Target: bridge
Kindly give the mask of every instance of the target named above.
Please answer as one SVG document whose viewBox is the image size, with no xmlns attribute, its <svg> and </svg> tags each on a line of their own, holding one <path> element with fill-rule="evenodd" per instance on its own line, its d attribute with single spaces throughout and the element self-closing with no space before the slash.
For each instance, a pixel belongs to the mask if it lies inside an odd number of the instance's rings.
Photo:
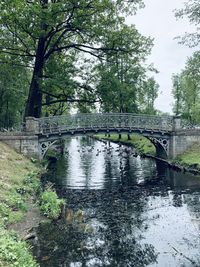
<svg viewBox="0 0 200 267">
<path fill-rule="evenodd" d="M 135 133 L 139 134 L 149 139 L 155 146 L 158 157 L 165 158 L 174 158 L 179 154 L 183 152 L 195 142 L 200 142 L 200 130 L 196 129 L 191 129 L 187 122 L 176 117 L 170 116 L 162 116 L 140 115 L 125 113 L 92 113 L 90 114 L 78 114 L 62 116 L 46 117 L 37 119 L 32 117 L 27 117 L 26 119 L 25 128 L 19 132 L 12 132 L 0 133 L 0 141 L 3 141 L 13 147 L 18 151 L 29 156 L 36 156 L 42 159 L 45 155 L 49 147 L 53 145 L 58 140 L 66 138 L 68 136 L 91 134 L 90 135 L 101 133 L 124 133 L 128 134 Z"/>
</svg>

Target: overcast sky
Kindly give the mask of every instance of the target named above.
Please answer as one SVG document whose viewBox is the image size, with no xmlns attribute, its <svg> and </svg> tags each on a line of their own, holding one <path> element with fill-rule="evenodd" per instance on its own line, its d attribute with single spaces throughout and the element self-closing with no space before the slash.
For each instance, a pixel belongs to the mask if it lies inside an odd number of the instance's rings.
<svg viewBox="0 0 200 267">
<path fill-rule="evenodd" d="M 193 28 L 186 19 L 184 20 L 181 19 L 177 20 L 175 19 L 173 10 L 178 9 L 182 7 L 185 0 L 144 0 L 146 7 L 138 11 L 137 15 L 128 19 L 129 23 L 135 24 L 140 33 L 146 36 L 150 36 L 154 38 L 154 47 L 151 55 L 149 58 L 149 62 L 152 62 L 158 70 L 160 72 L 155 77 L 160 86 L 160 94 L 156 102 L 156 108 L 162 111 L 167 112 L 171 112 L 173 99 L 171 93 L 172 85 L 171 78 L 173 73 L 178 73 L 183 69 L 188 56 L 192 55 L 193 50 L 182 45 L 178 44 L 178 41 L 173 39 L 177 36 L 183 34 L 186 32 L 191 32 Z"/>
</svg>

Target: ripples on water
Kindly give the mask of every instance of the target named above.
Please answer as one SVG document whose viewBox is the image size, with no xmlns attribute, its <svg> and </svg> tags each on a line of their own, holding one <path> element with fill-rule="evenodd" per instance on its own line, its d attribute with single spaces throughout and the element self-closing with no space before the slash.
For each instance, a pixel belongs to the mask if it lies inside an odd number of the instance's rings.
<svg viewBox="0 0 200 267">
<path fill-rule="evenodd" d="M 38 242 L 34 248 L 34 252 L 41 266 L 51 267 L 64 266 L 74 267 L 85 266 L 116 266 L 125 267 L 131 266 L 136 267 L 151 266 L 168 267 L 179 266 L 183 267 L 200 266 L 200 177 L 178 173 L 168 169 L 165 165 L 150 159 L 142 159 L 131 149 L 115 144 L 104 143 L 88 138 L 73 138 L 66 140 L 64 156 L 57 162 L 48 178 L 55 183 L 59 194 L 66 199 L 68 209 L 72 214 L 78 210 L 84 214 L 80 221 L 70 223 L 63 220 L 56 222 L 41 225 L 37 230 L 38 234 Z"/>
</svg>

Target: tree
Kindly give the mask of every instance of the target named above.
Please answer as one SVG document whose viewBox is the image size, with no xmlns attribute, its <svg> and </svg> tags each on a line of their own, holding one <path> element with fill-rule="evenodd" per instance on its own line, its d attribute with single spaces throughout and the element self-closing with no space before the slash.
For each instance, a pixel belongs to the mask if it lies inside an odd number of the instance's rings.
<svg viewBox="0 0 200 267">
<path fill-rule="evenodd" d="M 139 93 L 140 94 L 139 103 L 140 110 L 143 114 L 144 113 L 151 115 L 155 115 L 157 111 L 155 110 L 154 105 L 155 101 L 158 96 L 159 85 L 157 83 L 154 78 L 155 77 L 151 77 L 149 78 L 148 78 L 142 82 L 141 89 Z"/>
<path fill-rule="evenodd" d="M 138 112 L 138 93 L 141 89 L 141 81 L 145 79 L 146 75 L 145 73 L 147 70 L 143 65 L 143 63 L 148 54 L 150 53 L 152 45 L 152 40 L 143 36 L 136 30 L 134 26 L 132 26 L 124 29 L 115 36 L 116 40 L 116 46 L 119 50 L 122 46 L 128 47 L 129 52 L 127 53 L 119 52 L 121 53 L 114 53 L 110 52 L 107 56 L 105 61 L 102 62 L 95 67 L 95 76 L 97 77 L 96 82 L 97 93 L 101 101 L 101 107 L 103 111 L 110 112 L 110 111 L 117 112 Z M 121 36 L 126 36 L 126 38 L 121 39 Z M 111 43 L 111 40 L 106 41 Z"/>
<path fill-rule="evenodd" d="M 200 8 L 200 2 L 197 0 L 188 0 L 188 1 L 184 3 L 184 8 L 181 9 L 176 11 L 176 17 L 181 18 L 186 17 L 189 19 L 190 23 L 195 25 L 196 27 L 196 32 L 190 33 L 186 33 L 182 38 L 182 42 L 191 47 L 199 46 L 200 40 L 200 26 L 199 28 L 200 20 L 199 12 Z"/>
<path fill-rule="evenodd" d="M 179 115 L 183 112 L 182 107 L 183 109 L 183 92 L 181 84 L 181 79 L 180 75 L 176 74 L 178 75 L 173 75 L 172 78 L 173 87 L 172 89 L 172 93 L 174 97 L 175 101 L 173 108 L 173 111 L 175 115 Z"/>
<path fill-rule="evenodd" d="M 28 87 L 30 79 L 30 71 L 21 65 L 16 63 L 13 65 L 4 62 L 9 61 L 9 54 L 0 59 L 3 60 L 4 64 L 0 64 L 0 78 L 1 76 L 0 83 L 0 128 L 9 128 L 20 124 L 23 116 L 24 107 L 27 94 L 26 88 Z"/>
<path fill-rule="evenodd" d="M 199 108 L 200 104 L 200 52 L 195 52 L 187 61 L 184 70 L 178 75 L 174 75 L 173 78 L 173 94 L 175 98 L 175 104 L 174 109 L 176 113 L 181 115 L 186 118 L 191 120 L 193 122 L 199 122 L 200 120 L 200 112 Z"/>
<path fill-rule="evenodd" d="M 141 4 L 141 0 L 122 1 L 116 0 L 21 0 L 16 1 L 10 0 L 2 0 L 0 4 L 0 26 L 1 33 L 0 44 L 0 55 L 8 54 L 12 57 L 17 57 L 19 61 L 32 66 L 32 78 L 30 84 L 27 103 L 26 105 L 25 116 L 33 116 L 40 117 L 43 101 L 43 88 L 45 77 L 45 69 L 47 65 L 54 56 L 59 54 L 63 57 L 69 57 L 72 51 L 83 52 L 101 59 L 110 51 L 120 52 L 121 51 L 127 51 L 127 47 L 116 48 L 115 39 L 107 45 L 104 38 L 111 37 L 126 27 L 123 15 L 133 13 Z M 62 102 L 64 99 L 57 99 L 57 102 Z"/>
</svg>

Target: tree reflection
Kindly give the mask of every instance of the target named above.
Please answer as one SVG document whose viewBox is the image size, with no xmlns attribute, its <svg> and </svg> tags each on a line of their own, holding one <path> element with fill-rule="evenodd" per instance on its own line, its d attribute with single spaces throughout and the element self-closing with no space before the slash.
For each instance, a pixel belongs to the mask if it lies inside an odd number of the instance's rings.
<svg viewBox="0 0 200 267">
<path fill-rule="evenodd" d="M 142 233 L 146 228 L 144 212 L 145 211 L 146 201 L 145 193 L 137 192 L 133 190 L 129 192 L 119 190 L 108 192 L 103 191 L 92 191 L 93 199 L 88 191 L 89 196 L 84 192 L 73 192 L 72 196 L 68 198 L 67 203 L 74 202 L 79 197 L 79 205 L 85 209 L 85 216 L 87 224 L 77 223 L 68 224 L 63 221 L 46 225 L 41 225 L 38 229 L 38 244 L 36 247 L 35 252 L 42 267 L 55 266 L 114 266 L 118 267 L 125 266 L 144 267 L 156 261 L 157 255 L 153 246 L 142 241 Z"/>
<path fill-rule="evenodd" d="M 83 231 L 75 225 L 71 224 L 66 224 L 65 220 L 61 220 L 56 223 L 43 223 L 39 226 L 37 230 L 37 235 L 38 239 L 33 249 L 33 252 L 39 262 L 41 267 L 45 266 L 46 267 L 56 267 L 61 266 L 65 267 L 72 266 L 71 263 L 82 262 L 84 248 L 83 243 L 84 243 L 85 235 Z"/>
<path fill-rule="evenodd" d="M 130 266 L 139 267 L 145 267 L 152 263 L 156 262 L 157 256 L 154 247 L 150 244 L 146 244 L 143 238 L 143 232 L 148 229 L 146 214 L 148 200 L 147 193 L 138 185 L 137 180 L 141 175 L 145 182 L 148 182 L 145 175 L 141 170 L 140 161 L 127 154 L 111 151 L 105 151 L 104 159 L 105 159 L 103 178 L 103 190 L 92 190 L 86 187 L 85 190 L 77 189 L 67 189 L 60 193 L 66 200 L 68 207 L 76 210 L 81 208 L 85 213 L 85 223 L 79 222 L 68 223 L 63 220 L 53 223 L 41 224 L 37 230 L 38 241 L 34 248 L 34 254 L 36 255 L 41 267 L 68 267 L 101 266 L 126 267 Z M 86 183 L 89 179 L 91 171 L 92 157 L 92 153 L 80 160 L 83 172 L 87 178 Z M 63 177 L 65 161 L 63 161 L 58 172 L 53 175 L 59 180 L 58 176 Z M 80 145 L 86 147 L 93 146 L 93 143 L 88 143 L 87 139 L 81 139 Z M 151 167 L 144 166 L 150 173 Z M 67 162 L 65 167 L 68 168 Z"/>
<path fill-rule="evenodd" d="M 101 263 L 94 266 L 142 266 L 140 267 L 147 266 L 151 263 L 155 262 L 157 257 L 153 246 L 142 242 L 142 232 L 145 231 L 145 219 L 142 212 L 145 210 L 145 197 L 140 193 L 138 191 L 136 195 L 133 191 L 129 196 L 129 192 L 119 192 L 114 192 L 101 198 L 101 204 L 95 212 L 96 222 L 96 226 L 95 237 L 90 237 L 89 242 L 92 242 L 92 246 L 96 247 L 95 255 Z"/>
</svg>

